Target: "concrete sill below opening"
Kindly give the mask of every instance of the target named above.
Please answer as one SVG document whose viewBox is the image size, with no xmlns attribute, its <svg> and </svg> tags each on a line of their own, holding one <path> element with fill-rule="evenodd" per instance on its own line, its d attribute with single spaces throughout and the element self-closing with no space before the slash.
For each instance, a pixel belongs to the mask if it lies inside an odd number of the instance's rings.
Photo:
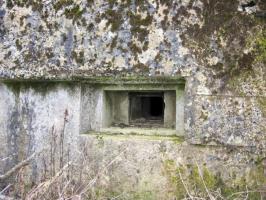
<svg viewBox="0 0 266 200">
<path fill-rule="evenodd" d="M 123 128 L 117 127 L 110 127 L 106 128 L 101 128 L 99 132 L 103 134 L 118 135 L 139 135 L 158 136 L 169 136 L 178 135 L 176 130 L 175 129 L 163 128 L 145 128 L 127 127 Z"/>
</svg>

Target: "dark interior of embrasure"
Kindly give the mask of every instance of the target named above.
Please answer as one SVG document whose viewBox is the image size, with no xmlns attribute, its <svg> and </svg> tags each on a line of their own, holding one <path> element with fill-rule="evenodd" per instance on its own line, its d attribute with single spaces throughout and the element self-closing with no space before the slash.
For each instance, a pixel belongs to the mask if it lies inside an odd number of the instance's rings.
<svg viewBox="0 0 266 200">
<path fill-rule="evenodd" d="M 162 92 L 130 92 L 129 95 L 129 122 L 131 126 L 137 126 L 141 127 L 150 126 L 162 126 L 164 122 L 164 107 L 165 109 L 164 100 L 164 93 Z"/>
</svg>

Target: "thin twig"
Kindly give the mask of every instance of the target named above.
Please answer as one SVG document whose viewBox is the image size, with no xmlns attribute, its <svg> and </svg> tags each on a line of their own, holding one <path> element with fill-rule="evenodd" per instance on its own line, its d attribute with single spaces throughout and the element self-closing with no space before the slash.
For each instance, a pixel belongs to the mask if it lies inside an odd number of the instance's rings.
<svg viewBox="0 0 266 200">
<path fill-rule="evenodd" d="M 126 149 L 124 149 L 121 153 L 116 156 L 112 161 L 101 170 L 97 173 L 95 177 L 91 180 L 83 190 L 84 191 L 81 191 L 80 195 L 84 194 L 92 185 L 94 185 L 97 180 L 101 177 L 102 173 L 112 165 L 120 156 L 120 154 L 121 156 L 123 152 L 124 153 Z"/>
<path fill-rule="evenodd" d="M 41 150 L 40 152 L 36 152 L 34 153 L 29 157 L 25 160 L 22 161 L 5 173 L 6 174 L 0 175 L 0 181 L 2 181 L 8 178 L 14 173 L 21 169 L 23 167 L 27 166 L 35 156 L 41 153 Z"/>
<path fill-rule="evenodd" d="M 186 192 L 190 199 L 193 199 L 193 196 L 190 194 L 188 189 L 185 183 L 179 168 L 177 168 L 179 176 L 180 176 L 180 179 L 186 191 Z"/>
<path fill-rule="evenodd" d="M 117 196 L 111 198 L 111 200 L 114 200 L 119 198 L 124 195 L 124 192 L 122 193 Z"/>
<path fill-rule="evenodd" d="M 264 192 L 266 191 L 258 190 L 250 191 L 246 190 L 248 191 L 237 192 L 232 194 L 228 196 L 227 195 L 227 199 L 229 199 L 234 196 L 237 195 L 239 195 L 249 193 L 255 193 L 260 192 Z"/>
<path fill-rule="evenodd" d="M 215 198 L 213 196 L 213 194 L 212 196 L 208 189 L 205 182 L 202 174 L 201 173 L 200 167 L 199 166 L 196 160 L 195 164 L 196 163 L 199 175 L 203 183 L 205 189 L 208 195 L 208 196 L 211 200 L 215 200 Z"/>
<path fill-rule="evenodd" d="M 12 186 L 12 184 L 10 184 L 6 186 L 0 193 L 1 196 L 6 190 Z"/>
<path fill-rule="evenodd" d="M 60 177 L 63 173 L 71 164 L 72 163 L 69 163 L 67 164 L 59 171 L 55 174 L 55 176 L 48 180 L 40 184 L 30 192 L 29 193 L 25 199 L 28 200 L 34 199 L 36 197 L 41 194 L 45 194 L 50 186 Z"/>
<path fill-rule="evenodd" d="M 7 160 L 10 159 L 10 155 L 9 157 L 2 158 L 0 161 L 2 162 Z"/>
</svg>

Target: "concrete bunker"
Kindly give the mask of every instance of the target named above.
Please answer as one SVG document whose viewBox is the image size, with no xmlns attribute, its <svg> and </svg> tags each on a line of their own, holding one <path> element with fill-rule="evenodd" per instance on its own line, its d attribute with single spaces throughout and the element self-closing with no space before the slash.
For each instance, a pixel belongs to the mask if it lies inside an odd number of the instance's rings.
<svg viewBox="0 0 266 200">
<path fill-rule="evenodd" d="M 86 133 L 91 134 L 95 133 L 116 134 L 129 134 L 152 135 L 184 135 L 184 82 L 179 79 L 166 79 L 158 81 L 157 79 L 153 80 L 147 79 L 140 82 L 132 81 L 120 81 L 109 83 L 83 84 L 81 92 L 81 119 L 80 127 L 81 133 Z"/>
</svg>

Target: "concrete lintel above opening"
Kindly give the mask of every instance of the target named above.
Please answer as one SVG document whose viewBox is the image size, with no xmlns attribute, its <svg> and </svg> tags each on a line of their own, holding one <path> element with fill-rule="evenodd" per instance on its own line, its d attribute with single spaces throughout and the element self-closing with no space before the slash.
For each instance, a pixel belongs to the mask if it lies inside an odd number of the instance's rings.
<svg viewBox="0 0 266 200">
<path fill-rule="evenodd" d="M 170 77 L 164 76 L 155 76 L 151 77 L 137 76 L 127 76 L 123 77 L 119 76 L 107 76 L 105 77 L 92 77 L 78 78 L 74 80 L 79 81 L 80 81 L 84 83 L 99 85 L 150 85 L 148 84 L 157 85 L 180 85 L 185 84 L 185 80 L 183 77 L 179 76 L 168 76 Z"/>
<path fill-rule="evenodd" d="M 178 76 L 151 76 L 147 77 L 143 76 L 84 76 L 84 74 L 81 75 L 83 76 L 70 76 L 59 78 L 54 78 L 52 77 L 39 79 L 41 78 L 32 79 L 34 78 L 19 78 L 15 79 L 5 78 L 0 78 L 0 82 L 5 82 L 7 83 L 12 82 L 12 83 L 16 82 L 29 83 L 27 82 L 34 83 L 45 83 L 43 82 L 50 83 L 80 83 L 98 85 L 133 85 L 143 85 L 150 84 L 155 85 L 153 84 L 161 85 L 159 84 L 168 85 L 174 85 L 185 84 L 185 80 L 184 77 Z"/>
</svg>

